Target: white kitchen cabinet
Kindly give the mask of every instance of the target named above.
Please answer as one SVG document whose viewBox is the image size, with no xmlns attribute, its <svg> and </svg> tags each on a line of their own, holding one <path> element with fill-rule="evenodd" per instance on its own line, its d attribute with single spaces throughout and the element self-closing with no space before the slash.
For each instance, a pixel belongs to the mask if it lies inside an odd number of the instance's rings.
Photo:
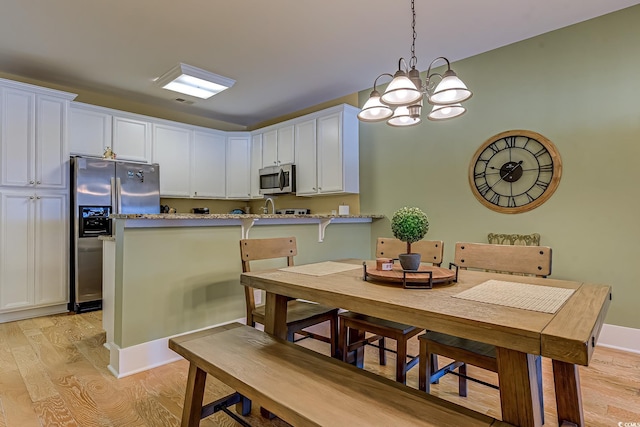
<svg viewBox="0 0 640 427">
<path fill-rule="evenodd" d="M 262 166 L 262 134 L 253 134 L 251 140 L 250 165 L 250 193 L 252 199 L 264 197 L 260 193 L 260 182 L 259 171 Z"/>
<path fill-rule="evenodd" d="M 118 160 L 129 160 L 143 162 L 149 162 L 151 158 L 151 122 L 132 115 L 118 115 L 114 114 L 112 120 L 113 129 L 112 134 L 112 149 L 116 154 Z"/>
<path fill-rule="evenodd" d="M 189 197 L 191 193 L 190 187 L 191 183 L 190 179 L 191 175 L 191 149 L 192 131 L 186 128 L 179 127 L 161 124 L 153 124 L 153 163 L 158 163 L 160 167 L 160 195 L 172 197 Z"/>
<path fill-rule="evenodd" d="M 68 202 L 66 193 L 13 191 L 0 191 L 0 313 L 68 303 L 68 215 Z"/>
<path fill-rule="evenodd" d="M 348 105 L 340 105 L 312 115 L 306 121 L 298 123 L 296 133 L 296 153 L 297 195 L 315 195 L 349 193 L 359 193 L 359 138 L 357 114 L 359 109 Z M 315 121 L 315 140 L 312 122 Z"/>
<path fill-rule="evenodd" d="M 80 103 L 71 103 L 69 111 L 69 150 L 71 154 L 78 155 L 98 157 L 102 156 L 107 148 L 112 146 L 112 116 L 107 110 L 102 108 Z"/>
<path fill-rule="evenodd" d="M 275 166 L 282 164 L 293 163 L 295 158 L 294 127 L 293 123 L 288 125 L 271 128 L 263 133 L 262 148 L 262 167 Z"/>
<path fill-rule="evenodd" d="M 0 185 L 4 186 L 55 189 L 67 189 L 68 164 L 67 129 L 67 116 L 69 100 L 73 98 L 71 94 L 43 89 L 41 93 L 31 85 L 3 85 L 4 80 L 0 79 L 0 109 L 1 119 L 0 130 L 1 162 Z"/>
<path fill-rule="evenodd" d="M 202 131 L 195 131 L 192 148 L 191 165 L 191 196 L 201 198 L 225 198 L 226 194 L 226 139 L 225 134 Z"/>
<path fill-rule="evenodd" d="M 295 124 L 296 157 L 295 155 L 296 173 L 296 195 L 313 195 L 318 193 L 317 184 L 317 162 L 316 139 L 316 118 Z"/>
<path fill-rule="evenodd" d="M 242 199 L 246 200 L 251 197 L 250 178 L 250 146 L 251 138 L 248 134 L 245 136 L 231 136 L 227 138 L 227 153 L 226 162 L 227 166 L 226 187 L 226 197 L 229 199 Z"/>
</svg>

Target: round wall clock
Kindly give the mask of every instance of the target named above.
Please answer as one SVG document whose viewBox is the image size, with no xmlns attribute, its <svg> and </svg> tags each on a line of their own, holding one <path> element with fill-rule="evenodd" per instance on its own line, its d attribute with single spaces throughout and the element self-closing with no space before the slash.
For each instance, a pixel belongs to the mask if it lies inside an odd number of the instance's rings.
<svg viewBox="0 0 640 427">
<path fill-rule="evenodd" d="M 549 140 L 536 132 L 525 130 L 511 130 L 495 135 L 484 142 L 475 153 L 470 164 L 469 173 L 469 181 L 473 194 L 483 205 L 497 212 L 513 214 L 529 211 L 539 206 L 551 197 L 558 186 L 562 172 L 561 158 L 554 144 Z"/>
</svg>

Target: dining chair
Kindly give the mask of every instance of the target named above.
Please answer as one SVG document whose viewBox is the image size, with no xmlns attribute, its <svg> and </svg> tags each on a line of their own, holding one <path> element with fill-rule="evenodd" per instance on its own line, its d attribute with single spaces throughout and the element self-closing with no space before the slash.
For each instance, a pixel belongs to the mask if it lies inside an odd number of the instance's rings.
<svg viewBox="0 0 640 427">
<path fill-rule="evenodd" d="M 380 365 L 386 365 L 386 351 L 395 352 L 385 347 L 385 338 L 396 340 L 396 381 L 406 384 L 406 373 L 418 363 L 418 357 L 407 355 L 407 341 L 422 332 L 423 329 L 408 325 L 350 311 L 338 313 L 339 321 L 339 348 L 343 361 L 349 361 L 352 356 L 357 364 L 363 364 L 363 357 L 364 345 L 377 345 Z M 411 245 L 412 252 L 421 253 L 421 261 L 440 267 L 443 256 L 443 242 L 422 240 Z M 397 259 L 399 254 L 406 252 L 406 243 L 394 238 L 378 238 L 376 246 L 376 257 L 383 257 Z M 367 337 L 366 333 L 373 334 Z"/>
<path fill-rule="evenodd" d="M 496 386 L 467 376 L 466 364 L 471 365 L 497 373 L 496 347 L 492 345 L 433 331 L 429 331 L 419 337 L 420 348 L 419 359 L 419 389 L 430 393 L 430 384 L 435 383 L 447 373 L 455 373 L 459 377 L 459 396 L 467 396 L 467 379 L 471 380 L 496 388 Z M 550 247 L 541 246 L 500 245 L 476 243 L 456 243 L 454 262 L 460 269 L 490 270 L 511 273 L 520 273 L 531 276 L 546 277 L 551 274 L 552 262 L 552 251 Z M 541 401 L 542 403 L 542 380 L 541 357 L 537 356 L 535 361 L 537 382 Z M 452 359 L 451 363 L 441 368 L 437 368 L 437 358 L 433 355 L 440 355 Z M 542 408 L 542 419 L 544 419 L 544 409 Z"/>
<path fill-rule="evenodd" d="M 287 304 L 287 340 L 294 343 L 294 334 L 296 334 L 330 343 L 332 356 L 336 356 L 337 352 L 338 322 L 338 309 L 306 301 L 291 299 Z M 288 267 L 294 265 L 294 258 L 297 254 L 296 237 L 286 237 L 284 238 L 252 239 L 240 239 L 240 248 L 243 272 L 251 272 L 251 261 L 268 260 L 286 257 Z M 264 325 L 265 319 L 265 305 L 256 305 L 255 290 L 247 285 L 245 289 L 247 325 L 255 327 L 256 323 Z M 303 329 L 326 321 L 330 321 L 330 334 L 329 338 Z"/>
</svg>

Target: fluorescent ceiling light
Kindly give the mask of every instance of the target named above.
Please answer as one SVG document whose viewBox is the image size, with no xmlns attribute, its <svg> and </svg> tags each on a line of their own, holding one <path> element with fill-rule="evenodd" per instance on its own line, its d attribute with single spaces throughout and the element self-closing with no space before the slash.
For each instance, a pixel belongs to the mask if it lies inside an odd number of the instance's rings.
<svg viewBox="0 0 640 427">
<path fill-rule="evenodd" d="M 163 88 L 188 95 L 204 99 L 207 99 L 216 94 L 234 85 L 235 80 L 212 73 L 183 63 L 179 63 L 165 74 L 157 79 L 156 83 Z"/>
</svg>

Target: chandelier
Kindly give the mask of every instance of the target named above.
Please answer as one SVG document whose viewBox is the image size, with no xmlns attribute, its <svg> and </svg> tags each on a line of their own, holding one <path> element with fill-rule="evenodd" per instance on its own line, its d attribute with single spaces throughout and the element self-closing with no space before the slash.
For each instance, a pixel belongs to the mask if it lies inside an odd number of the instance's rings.
<svg viewBox="0 0 640 427">
<path fill-rule="evenodd" d="M 424 99 L 433 106 L 426 118 L 434 121 L 450 119 L 464 114 L 467 110 L 460 104 L 472 97 L 472 93 L 451 69 L 449 60 L 444 57 L 436 57 L 429 66 L 424 84 L 421 79 L 419 72 L 416 68 L 417 62 L 415 51 L 416 32 L 415 28 L 416 18 L 414 0 L 411 0 L 412 22 L 412 35 L 411 56 L 408 66 L 404 58 L 400 58 L 398 62 L 398 71 L 393 75 L 386 73 L 381 74 L 375 79 L 372 92 L 358 115 L 359 120 L 366 122 L 376 122 L 387 120 L 388 125 L 400 127 L 416 125 L 421 122 L 421 116 Z M 379 78 L 385 76 L 392 77 L 391 81 L 382 95 L 377 91 L 376 86 Z M 447 70 L 442 74 L 432 73 L 431 69 L 438 60 L 446 62 Z"/>
</svg>

